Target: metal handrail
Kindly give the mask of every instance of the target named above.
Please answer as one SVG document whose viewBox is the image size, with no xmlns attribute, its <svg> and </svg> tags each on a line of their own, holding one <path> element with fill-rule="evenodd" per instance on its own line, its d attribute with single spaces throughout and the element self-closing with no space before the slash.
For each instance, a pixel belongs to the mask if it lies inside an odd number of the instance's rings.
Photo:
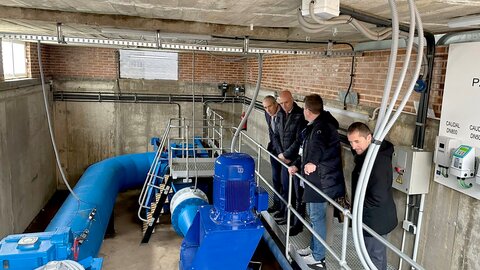
<svg viewBox="0 0 480 270">
<path fill-rule="evenodd" d="M 168 122 L 167 126 L 163 135 L 159 146 L 157 150 L 153 161 L 148 173 L 140 194 L 138 202 L 139 204 L 139 208 L 137 214 L 138 218 L 146 223 L 148 221 L 141 216 L 141 211 L 145 208 L 149 209 L 151 207 L 143 205 L 146 203 L 148 187 L 157 187 L 151 183 L 155 180 L 154 174 L 157 170 L 160 163 L 161 154 L 170 131 L 170 125 L 172 121 L 171 118 Z"/>
<path fill-rule="evenodd" d="M 338 261 L 340 266 L 345 269 L 351 269 L 348 265 L 346 261 L 348 226 L 348 220 L 353 218 L 349 209 L 344 208 L 339 204 L 324 193 L 298 173 L 294 175 L 305 183 L 342 213 L 347 219 L 344 220 L 342 236 L 342 246 L 341 255 L 336 254 L 332 248 L 328 245 L 326 241 L 317 234 L 310 225 L 292 206 L 291 202 L 292 184 L 293 176 L 289 175 L 288 197 L 287 202 L 260 173 L 259 165 L 255 172 L 259 180 L 260 180 L 274 193 L 275 193 L 282 203 L 286 204 L 287 208 L 287 229 L 286 236 L 285 255 L 288 260 L 291 260 L 289 251 L 290 225 L 290 218 L 292 213 L 299 219 L 312 234 L 315 237 L 321 242 L 329 253 Z M 362 224 L 363 229 L 369 233 L 387 247 L 410 264 L 414 269 L 425 269 L 412 259 L 366 225 Z M 277 157 L 271 153 L 264 147 L 243 131 L 240 132 L 238 147 L 238 152 L 241 152 L 241 142 L 243 137 L 247 138 L 252 143 L 256 146 L 258 152 L 265 152 L 277 161 L 284 167 L 288 169 L 289 166 L 282 161 Z M 257 155 L 261 157 L 261 153 Z"/>
</svg>

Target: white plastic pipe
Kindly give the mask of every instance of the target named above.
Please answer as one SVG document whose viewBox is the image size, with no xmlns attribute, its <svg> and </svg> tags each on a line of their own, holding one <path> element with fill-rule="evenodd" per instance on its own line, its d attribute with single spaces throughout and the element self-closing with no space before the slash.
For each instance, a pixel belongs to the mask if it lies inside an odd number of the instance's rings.
<svg viewBox="0 0 480 270">
<path fill-rule="evenodd" d="M 419 40 L 419 51 L 417 57 L 417 63 L 414 75 L 410 84 L 407 92 L 398 109 L 389 122 L 389 115 L 385 115 L 385 110 L 386 102 L 382 101 L 382 105 L 380 110 L 383 114 L 382 118 L 377 122 L 376 131 L 374 135 L 374 143 L 369 147 L 359 179 L 359 185 L 357 186 L 356 195 L 357 199 L 354 203 L 353 221 L 354 225 L 353 232 L 353 236 L 354 244 L 363 266 L 367 269 L 377 269 L 373 264 L 366 251 L 363 236 L 363 231 L 361 227 L 363 220 L 363 205 L 365 197 L 366 188 L 368 184 L 368 180 L 377 154 L 380 146 L 375 141 L 381 142 L 384 138 L 395 122 L 403 109 L 413 90 L 413 87 L 420 71 L 421 65 L 421 60 L 423 56 L 423 48 L 424 44 L 423 35 L 423 29 L 420 16 L 412 0 L 409 0 L 409 6 L 415 10 L 415 17 L 417 25 Z M 396 12 L 395 3 L 391 0 L 390 5 L 392 9 L 392 21 L 395 21 L 392 26 L 394 31 L 392 36 L 397 38 L 392 40 L 398 48 L 398 22 L 396 16 Z M 381 124 L 385 121 L 388 121 L 387 125 Z M 384 90 L 389 92 L 389 90 L 386 86 Z M 383 125 L 386 129 L 380 129 Z"/>
<path fill-rule="evenodd" d="M 409 206 L 410 195 L 407 194 L 406 199 L 405 217 L 404 220 L 408 220 Z M 406 230 L 403 230 L 402 237 L 401 248 L 401 252 L 405 252 L 404 251 L 406 236 Z M 398 269 L 401 270 L 402 268 L 403 259 L 400 256 Z"/>
<path fill-rule="evenodd" d="M 258 54 L 258 74 L 256 88 L 249 107 L 248 108 L 246 113 L 236 130 L 231 143 L 231 148 L 230 150 L 233 154 L 235 146 L 235 145 L 238 139 L 239 135 L 241 131 L 241 128 L 245 123 L 249 117 L 249 116 L 255 105 L 256 100 L 260 89 L 262 75 L 263 63 L 263 56 L 262 54 Z"/>
<path fill-rule="evenodd" d="M 423 215 L 425 200 L 425 194 L 421 194 L 420 208 L 419 211 L 418 222 L 416 230 L 416 234 L 415 238 L 414 247 L 412 258 L 415 262 L 416 261 L 418 250 L 419 243 L 421 230 L 422 226 Z"/>
</svg>

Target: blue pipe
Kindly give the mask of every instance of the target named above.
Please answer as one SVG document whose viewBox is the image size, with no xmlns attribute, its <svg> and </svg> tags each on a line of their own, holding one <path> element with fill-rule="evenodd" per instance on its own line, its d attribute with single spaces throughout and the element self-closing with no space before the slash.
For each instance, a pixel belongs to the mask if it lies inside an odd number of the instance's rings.
<svg viewBox="0 0 480 270">
<path fill-rule="evenodd" d="M 73 190 L 81 200 L 77 201 L 71 194 L 66 200 L 46 229 L 45 231 L 55 231 L 60 228 L 65 227 L 70 227 L 75 237 L 87 236 L 79 248 L 78 261 L 90 256 L 95 258 L 99 251 L 112 213 L 116 198 L 118 193 L 131 188 L 137 187 L 143 184 L 152 162 L 154 158 L 154 152 L 151 153 L 131 154 L 114 157 L 101 161 L 90 166 L 82 176 Z"/>
</svg>

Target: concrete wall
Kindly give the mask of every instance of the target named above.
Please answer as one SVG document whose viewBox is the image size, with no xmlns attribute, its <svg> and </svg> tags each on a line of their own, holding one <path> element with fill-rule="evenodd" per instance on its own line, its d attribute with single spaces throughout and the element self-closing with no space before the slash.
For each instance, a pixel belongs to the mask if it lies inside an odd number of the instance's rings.
<svg viewBox="0 0 480 270">
<path fill-rule="evenodd" d="M 181 102 L 177 104 L 118 103 L 104 102 L 68 102 L 56 101 L 54 110 L 55 118 L 55 130 L 58 141 L 58 145 L 66 171 L 72 185 L 76 183 L 87 167 L 94 163 L 110 157 L 124 154 L 151 151 L 150 138 L 155 137 L 161 137 L 167 125 L 169 119 L 178 117 L 193 118 L 193 107 L 191 102 Z M 115 81 L 107 80 L 54 80 L 53 89 L 60 91 L 85 91 L 96 92 L 103 91 L 128 93 L 129 92 L 144 93 L 183 94 L 192 95 L 192 85 L 187 82 L 180 82 L 133 80 L 121 79 L 120 84 L 120 91 Z M 227 119 L 225 125 L 230 126 L 231 121 L 237 117 L 235 112 L 239 106 L 226 103 L 209 104 Z M 216 84 L 195 84 L 195 95 L 218 95 L 219 91 Z M 202 120 L 204 113 L 204 108 L 202 102 L 195 102 L 195 120 Z M 199 127 L 202 121 L 196 121 L 196 134 L 203 134 Z M 224 139 L 228 142 L 231 137 L 231 132 L 226 132 Z M 177 135 L 178 130 L 172 130 L 170 134 Z M 62 184 L 59 178 L 59 184 Z"/>
<path fill-rule="evenodd" d="M 0 220 L 0 238 L 13 233 L 21 233 L 39 212 L 56 189 L 54 156 L 51 145 L 46 118 L 40 83 L 34 79 L 14 82 L 0 82 Z"/>
</svg>

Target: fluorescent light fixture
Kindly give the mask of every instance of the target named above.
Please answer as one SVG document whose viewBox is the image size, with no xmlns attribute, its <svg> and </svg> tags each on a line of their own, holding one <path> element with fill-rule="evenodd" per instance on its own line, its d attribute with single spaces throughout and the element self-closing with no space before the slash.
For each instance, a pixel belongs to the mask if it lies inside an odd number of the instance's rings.
<svg viewBox="0 0 480 270">
<path fill-rule="evenodd" d="M 480 24 L 480 15 L 472 15 L 474 16 L 469 16 L 461 17 L 454 19 L 453 19 L 448 22 L 448 27 L 451 28 L 457 28 L 475 26 L 479 26 Z"/>
<path fill-rule="evenodd" d="M 129 29 L 109 28 L 102 28 L 100 32 L 107 34 L 111 34 L 126 35 L 135 36 L 142 37 L 140 36 L 149 37 L 156 37 L 158 31 L 151 31 L 139 30 Z M 210 40 L 213 38 L 209 35 L 192 34 L 182 33 L 169 33 L 160 31 L 160 38 L 167 39 L 191 40 Z"/>
</svg>

